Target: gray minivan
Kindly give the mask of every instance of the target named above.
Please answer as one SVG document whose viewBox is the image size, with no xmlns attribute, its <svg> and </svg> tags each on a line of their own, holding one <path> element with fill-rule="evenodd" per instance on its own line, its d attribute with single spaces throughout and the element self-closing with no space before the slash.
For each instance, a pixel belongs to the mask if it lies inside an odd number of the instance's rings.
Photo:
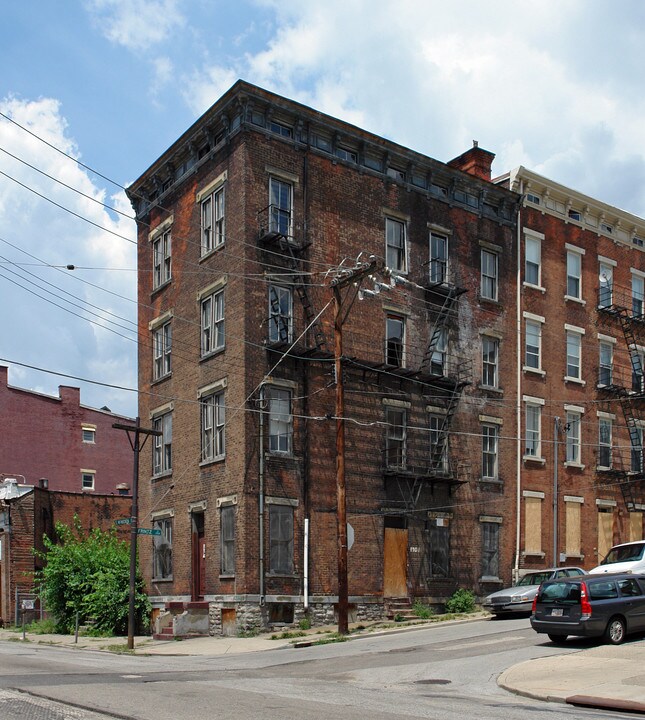
<svg viewBox="0 0 645 720">
<path fill-rule="evenodd" d="M 609 643 L 620 644 L 628 633 L 645 631 L 645 575 L 619 574 L 588 575 L 577 578 L 565 578 L 544 582 L 540 587 L 534 601 L 530 621 L 534 630 L 539 633 L 546 633 L 552 642 L 562 642 L 569 636 L 603 637 Z"/>
</svg>

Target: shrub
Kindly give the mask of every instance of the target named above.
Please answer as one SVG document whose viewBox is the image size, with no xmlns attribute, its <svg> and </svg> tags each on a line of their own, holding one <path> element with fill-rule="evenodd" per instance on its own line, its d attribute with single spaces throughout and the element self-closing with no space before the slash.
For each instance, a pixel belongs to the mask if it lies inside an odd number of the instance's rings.
<svg viewBox="0 0 645 720">
<path fill-rule="evenodd" d="M 300 619 L 298 624 L 300 629 L 303 630 L 307 630 L 311 629 L 311 622 L 310 617 L 306 616 Z"/>
<path fill-rule="evenodd" d="M 416 601 L 413 607 L 414 613 L 417 617 L 421 618 L 426 619 L 434 615 L 434 611 L 433 608 L 419 601 Z"/>
<path fill-rule="evenodd" d="M 82 625 L 91 617 L 95 634 L 126 634 L 128 629 L 130 548 L 128 543 L 117 538 L 114 530 L 106 532 L 96 528 L 85 534 L 80 524 L 79 518 L 75 515 L 73 528 L 59 522 L 55 526 L 58 543 L 46 536 L 43 540 L 45 548 L 43 552 L 33 550 L 34 554 L 46 564 L 35 574 L 36 589 L 48 611 L 56 618 L 56 632 L 70 633 L 74 630 L 76 613 L 79 612 L 79 621 Z M 143 578 L 137 571 L 135 590 L 135 623 L 141 628 L 146 627 L 150 611 L 149 601 L 143 590 Z"/>
<path fill-rule="evenodd" d="M 472 612 L 475 607 L 475 597 L 473 592 L 462 588 L 457 590 L 446 603 L 445 610 L 449 613 L 463 613 Z"/>
</svg>

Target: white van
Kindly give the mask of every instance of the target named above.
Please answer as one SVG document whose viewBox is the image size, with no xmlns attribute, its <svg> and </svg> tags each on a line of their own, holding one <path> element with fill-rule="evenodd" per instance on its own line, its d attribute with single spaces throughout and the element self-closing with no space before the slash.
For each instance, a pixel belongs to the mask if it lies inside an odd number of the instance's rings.
<svg viewBox="0 0 645 720">
<path fill-rule="evenodd" d="M 590 574 L 607 573 L 645 573 L 645 540 L 616 545 L 612 547 L 605 558 L 600 564 L 589 571 Z"/>
</svg>

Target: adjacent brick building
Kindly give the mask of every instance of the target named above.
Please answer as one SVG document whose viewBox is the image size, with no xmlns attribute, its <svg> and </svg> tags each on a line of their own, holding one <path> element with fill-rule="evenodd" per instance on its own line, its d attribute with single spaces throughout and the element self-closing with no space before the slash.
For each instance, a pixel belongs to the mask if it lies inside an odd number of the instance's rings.
<svg viewBox="0 0 645 720">
<path fill-rule="evenodd" d="M 109 529 L 117 518 L 129 516 L 132 497 L 128 496 L 62 492 L 16 484 L 11 481 L 0 483 L 0 620 L 7 625 L 20 622 L 21 599 L 33 596 L 33 573 L 42 567 L 42 561 L 33 555 L 33 549 L 44 551 L 43 536 L 55 537 L 55 522 L 61 522 L 72 527 L 75 515 L 79 518 L 82 528 L 88 531 L 93 528 Z M 128 540 L 128 529 L 120 529 L 120 534 L 124 540 Z"/>
<path fill-rule="evenodd" d="M 212 633 L 294 620 L 307 610 L 315 622 L 332 621 L 338 596 L 336 449 L 333 283 L 341 289 L 347 518 L 354 535 L 348 555 L 349 595 L 356 618 L 382 616 L 387 599 L 403 596 L 440 604 L 460 585 L 483 594 L 509 577 L 515 559 L 516 467 L 513 438 L 517 436 L 517 217 L 520 195 L 489 180 L 493 154 L 475 146 L 447 165 L 240 80 L 128 189 L 138 219 L 140 417 L 163 434 L 147 443 L 140 458 L 141 523 L 153 523 L 163 534 L 139 552 L 153 605 L 201 602 L 210 608 Z"/>
<path fill-rule="evenodd" d="M 643 510 L 645 506 L 642 442 L 645 419 L 645 401 L 643 375 L 645 347 L 645 220 L 520 167 L 497 181 L 522 195 L 517 235 L 521 246 L 518 338 L 518 414 L 521 430 L 516 439 L 516 492 L 521 501 L 516 510 L 520 531 L 514 566 L 538 567 L 563 563 L 593 567 L 602 560 L 613 543 L 643 539 Z"/>
<path fill-rule="evenodd" d="M 46 485 L 49 489 L 73 492 L 94 492 L 102 494 L 128 492 L 131 485 L 133 454 L 125 433 L 112 427 L 114 422 L 133 423 L 131 419 L 111 412 L 108 408 L 94 409 L 81 404 L 79 387 L 59 386 L 59 396 L 55 397 L 8 385 L 8 367 L 0 365 L 0 416 L 2 420 L 2 431 L 0 435 L 0 480 L 11 476 L 26 485 Z"/>
</svg>

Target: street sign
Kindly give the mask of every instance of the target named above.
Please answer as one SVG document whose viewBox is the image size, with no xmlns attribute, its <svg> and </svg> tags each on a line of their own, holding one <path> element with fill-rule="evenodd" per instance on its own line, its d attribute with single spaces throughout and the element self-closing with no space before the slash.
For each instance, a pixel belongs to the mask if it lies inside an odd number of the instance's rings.
<svg viewBox="0 0 645 720">
<path fill-rule="evenodd" d="M 32 599 L 24 599 L 21 604 L 23 610 L 34 610 L 35 606 L 35 601 Z"/>
<path fill-rule="evenodd" d="M 132 524 L 130 523 L 132 522 L 131 518 L 121 518 L 114 521 L 117 526 Z"/>
<path fill-rule="evenodd" d="M 352 547 L 354 543 L 354 529 L 348 522 L 347 525 L 347 546 L 349 551 Z"/>
<path fill-rule="evenodd" d="M 140 535 L 154 535 L 158 536 L 161 535 L 161 529 L 149 528 L 137 528 L 137 534 Z"/>
</svg>

